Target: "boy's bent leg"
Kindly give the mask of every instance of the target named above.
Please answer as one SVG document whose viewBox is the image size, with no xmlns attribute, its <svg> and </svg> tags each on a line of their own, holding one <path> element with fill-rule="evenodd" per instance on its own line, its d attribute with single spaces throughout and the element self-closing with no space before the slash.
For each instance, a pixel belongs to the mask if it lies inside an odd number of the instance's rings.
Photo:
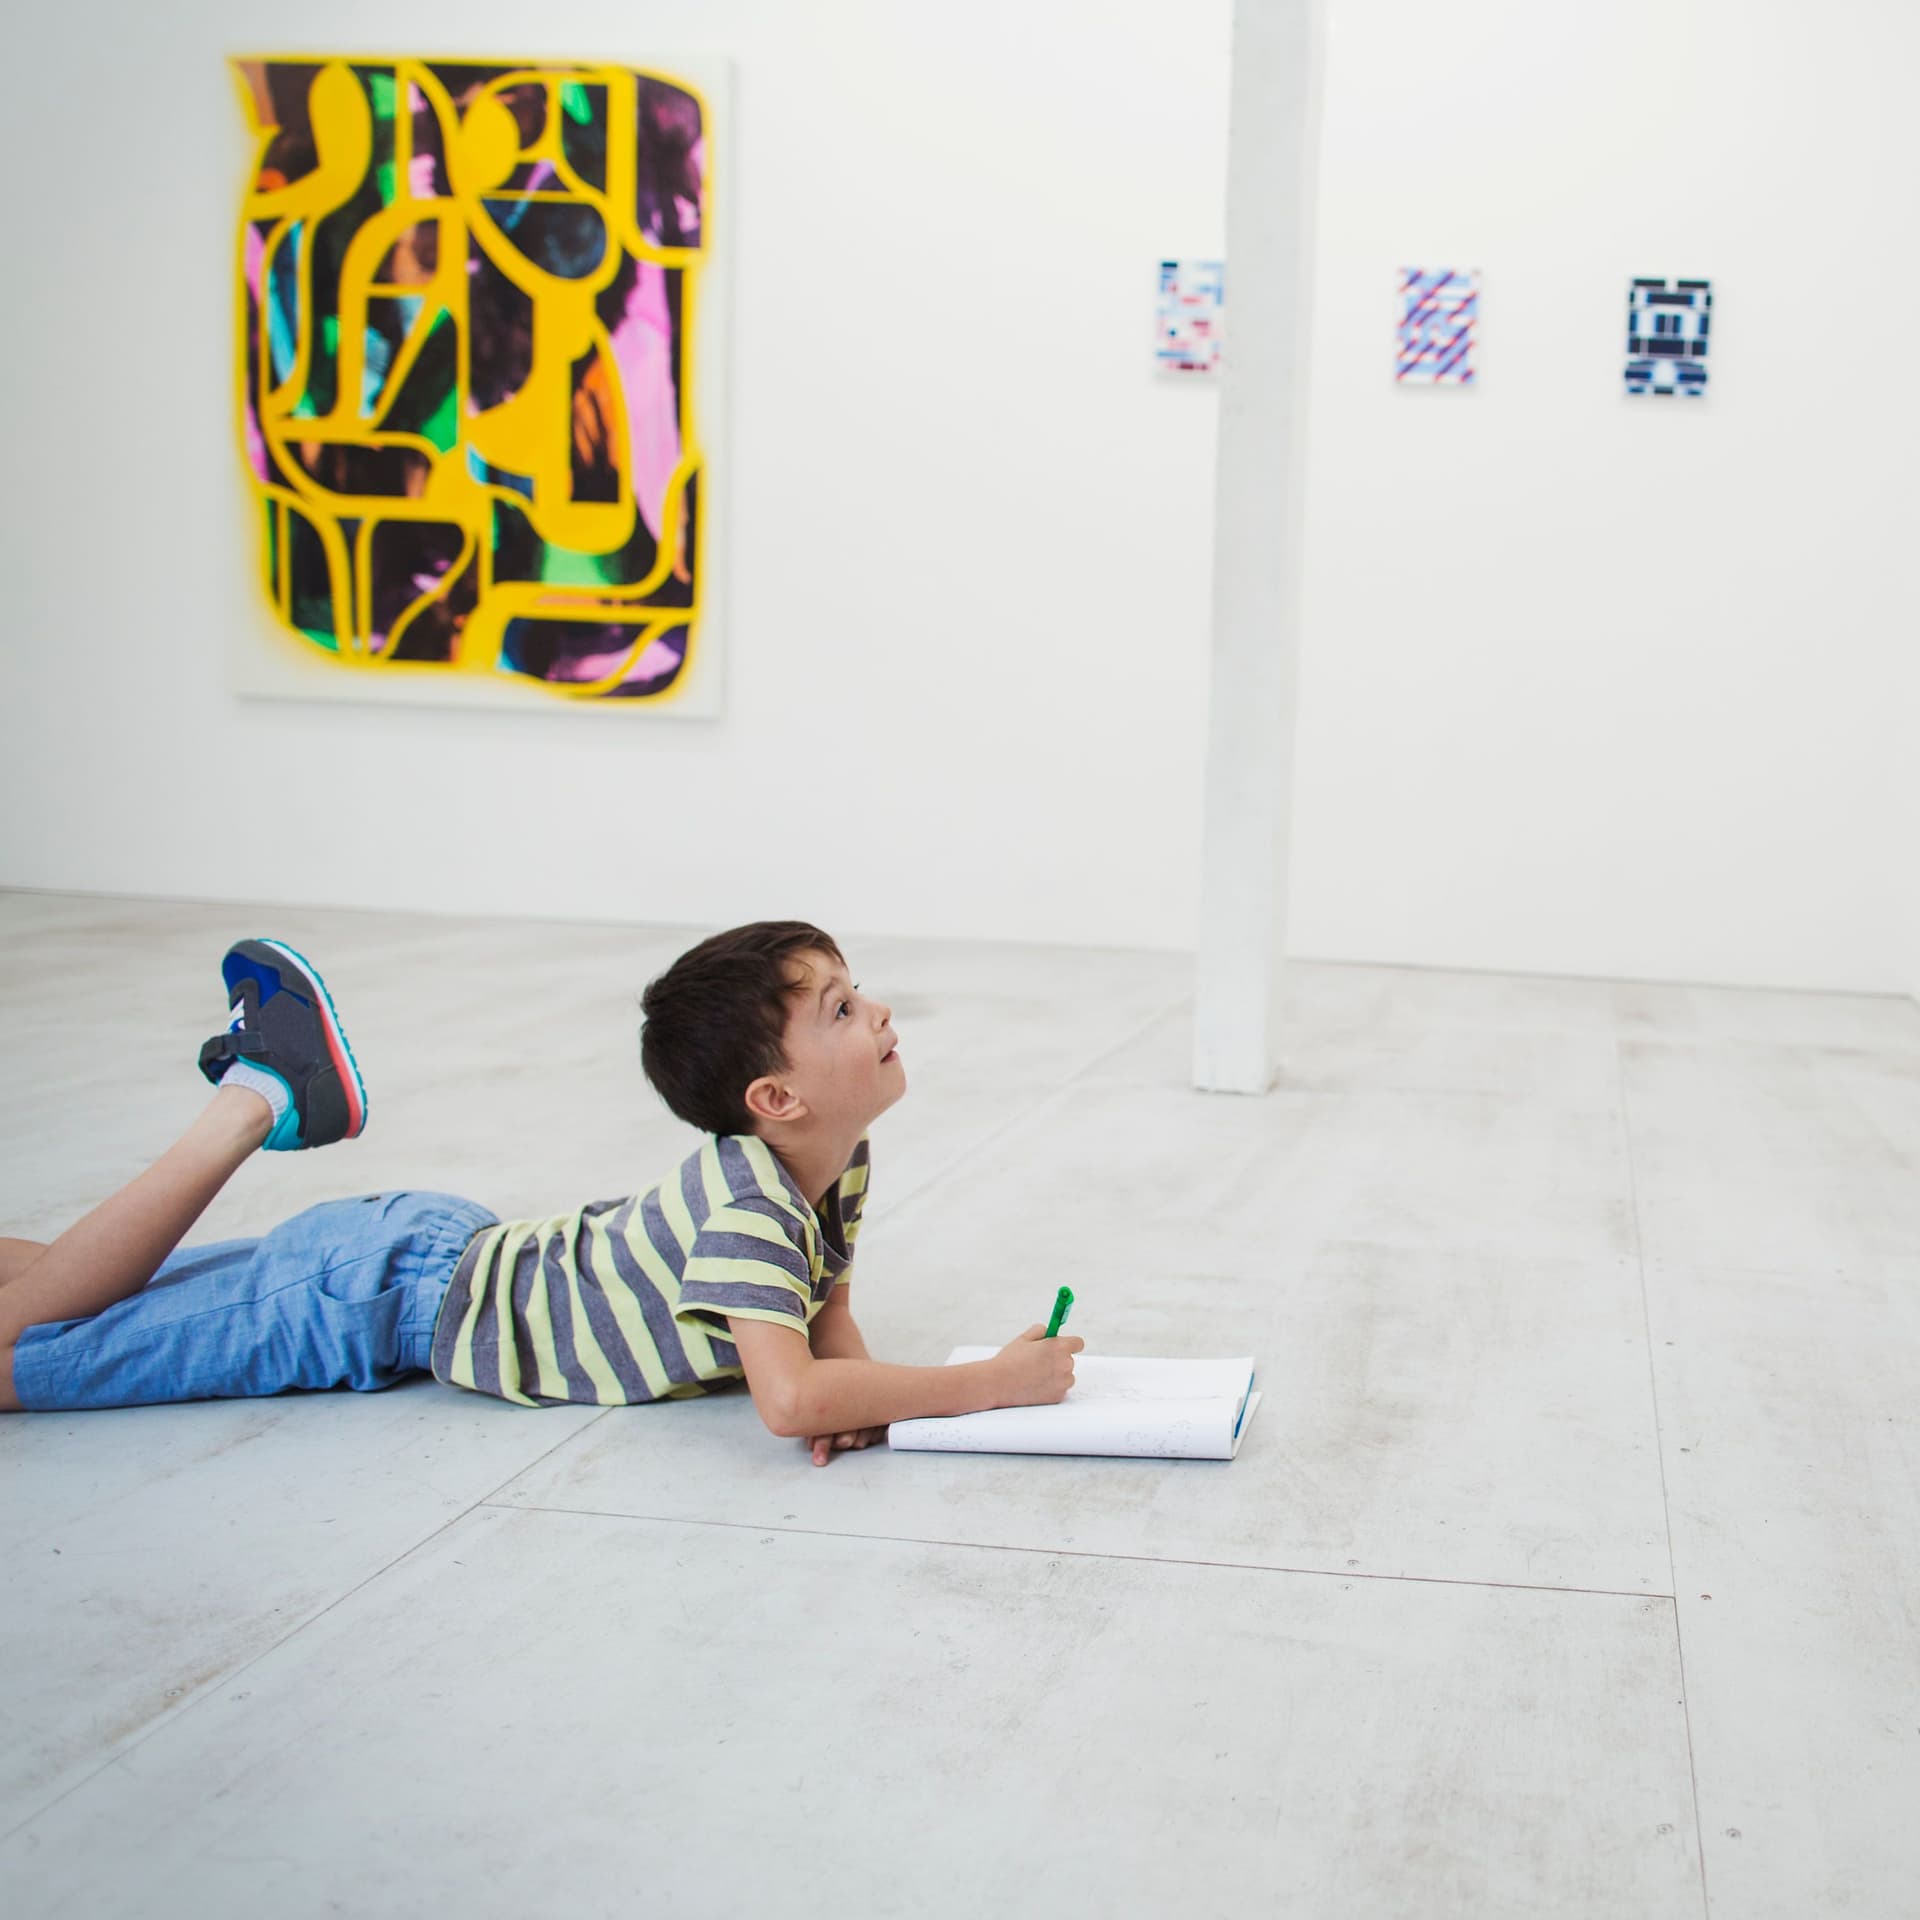
<svg viewBox="0 0 1920 1920">
<path fill-rule="evenodd" d="M 19 1268 L 0 1288 L 0 1411 L 21 1409 L 20 1350 L 29 1332 L 90 1322 L 139 1294 L 236 1169 L 258 1149 L 300 1150 L 355 1136 L 366 1123 L 366 1090 L 329 992 L 310 962 L 280 941 L 248 940 L 231 947 L 221 965 L 229 1006 L 229 1025 L 200 1050 L 200 1071 L 220 1089 L 186 1135 L 148 1169 Z"/>
<path fill-rule="evenodd" d="M 0 1236 L 0 1288 L 21 1274 L 47 1250 L 47 1243 Z"/>
<path fill-rule="evenodd" d="M 99 1408 L 206 1398 L 259 1397 L 292 1390 L 344 1387 L 376 1391 L 427 1368 L 434 1317 L 462 1252 L 494 1215 L 473 1203 L 437 1193 L 391 1193 L 316 1205 L 261 1238 L 184 1249 L 165 1263 L 150 1286 L 93 1318 L 32 1327 L 14 1350 L 12 1388 L 19 1406 L 32 1410 Z"/>
<path fill-rule="evenodd" d="M 149 1168 L 59 1236 L 0 1289 L 0 1410 L 18 1410 L 22 1404 L 15 1386 L 15 1350 L 28 1328 L 93 1317 L 142 1290 L 231 1176 L 263 1144 L 274 1118 L 265 1098 L 242 1088 L 221 1088 L 189 1130 Z"/>
</svg>

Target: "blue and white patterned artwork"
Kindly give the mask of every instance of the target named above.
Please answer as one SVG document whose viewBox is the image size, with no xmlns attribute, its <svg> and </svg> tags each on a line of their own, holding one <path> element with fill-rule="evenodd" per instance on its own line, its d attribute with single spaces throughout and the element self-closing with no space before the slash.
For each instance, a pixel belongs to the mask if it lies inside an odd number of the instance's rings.
<svg viewBox="0 0 1920 1920">
<path fill-rule="evenodd" d="M 1628 355 L 1625 372 L 1628 395 L 1705 396 L 1712 298 L 1709 280 L 1637 278 L 1631 282 L 1629 301 Z"/>
<path fill-rule="evenodd" d="M 1402 268 L 1399 273 L 1395 379 L 1401 384 L 1469 386 L 1475 382 L 1474 349 L 1479 307 L 1479 276 L 1476 270 Z"/>
<path fill-rule="evenodd" d="M 1160 264 L 1156 313 L 1155 363 L 1161 373 L 1217 375 L 1221 362 L 1224 310 L 1224 264 L 1218 261 L 1164 261 Z"/>
</svg>

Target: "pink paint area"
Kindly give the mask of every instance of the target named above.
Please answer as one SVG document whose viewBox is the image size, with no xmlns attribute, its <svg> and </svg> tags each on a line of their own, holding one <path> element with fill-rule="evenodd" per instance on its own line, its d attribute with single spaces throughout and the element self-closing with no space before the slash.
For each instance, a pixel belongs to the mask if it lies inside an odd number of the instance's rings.
<svg viewBox="0 0 1920 1920">
<path fill-rule="evenodd" d="M 416 151 L 409 160 L 407 172 L 410 196 L 416 199 L 443 197 L 444 190 L 437 179 L 438 156 L 432 151 Z M 418 85 L 409 81 L 407 89 L 407 114 L 416 122 L 429 111 L 428 100 Z"/>
<path fill-rule="evenodd" d="M 683 657 L 684 635 L 682 631 L 680 646 L 669 644 L 666 640 L 657 638 L 648 644 L 625 677 L 626 681 L 644 681 L 662 677 L 678 667 Z"/>
<path fill-rule="evenodd" d="M 263 483 L 271 481 L 266 448 L 259 427 L 250 390 L 245 399 L 243 428 L 248 459 L 256 478 Z"/>
<path fill-rule="evenodd" d="M 264 328 L 266 324 L 262 296 L 265 244 L 256 225 L 249 222 L 245 237 L 244 272 L 256 328 Z M 271 479 L 267 455 L 254 404 L 252 368 L 244 385 L 243 430 L 248 460 L 256 478 L 265 483 Z"/>
<path fill-rule="evenodd" d="M 613 650 L 573 655 L 554 661 L 543 678 L 550 685 L 588 685 L 606 680 L 620 687 L 672 679 L 683 663 L 686 644 L 685 626 L 673 628 L 670 637 L 655 638 L 634 655 L 631 641 Z"/>
<path fill-rule="evenodd" d="M 552 684 L 588 684 L 608 679 L 618 674 L 628 659 L 631 647 L 631 643 L 613 651 L 574 655 L 554 661 L 544 677 Z"/>
<path fill-rule="evenodd" d="M 671 325 L 664 269 L 641 261 L 623 316 L 611 335 L 611 350 L 619 374 L 628 426 L 629 471 L 637 511 L 656 541 L 661 537 L 667 488 L 681 456 L 677 401 L 672 382 Z"/>
</svg>

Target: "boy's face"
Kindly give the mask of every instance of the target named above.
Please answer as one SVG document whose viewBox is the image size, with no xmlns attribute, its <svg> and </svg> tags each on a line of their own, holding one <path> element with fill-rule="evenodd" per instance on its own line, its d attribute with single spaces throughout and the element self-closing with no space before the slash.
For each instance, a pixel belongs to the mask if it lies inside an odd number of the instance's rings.
<svg viewBox="0 0 1920 1920">
<path fill-rule="evenodd" d="M 906 1091 L 906 1074 L 897 1049 L 890 1007 L 863 995 L 849 977 L 845 964 L 821 952 L 800 956 L 794 964 L 784 1044 L 788 1070 L 777 1078 L 806 1105 L 808 1113 L 832 1126 L 861 1131 Z"/>
</svg>

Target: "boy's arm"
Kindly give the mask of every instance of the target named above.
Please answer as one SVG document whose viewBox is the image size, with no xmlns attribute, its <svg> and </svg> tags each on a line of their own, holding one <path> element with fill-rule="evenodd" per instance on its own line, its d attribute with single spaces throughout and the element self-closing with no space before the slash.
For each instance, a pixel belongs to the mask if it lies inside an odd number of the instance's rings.
<svg viewBox="0 0 1920 1920">
<path fill-rule="evenodd" d="M 851 1312 L 850 1280 L 844 1279 L 834 1286 L 826 1303 L 809 1327 L 809 1345 L 816 1359 L 840 1358 L 866 1360 L 872 1358 Z M 836 1452 L 860 1450 L 886 1441 L 887 1427 L 877 1425 L 812 1436 L 810 1448 L 813 1465 L 826 1466 Z"/>
<path fill-rule="evenodd" d="M 729 1320 L 729 1335 L 738 1353 L 757 1410 L 772 1433 L 786 1437 L 809 1438 L 886 1425 L 898 1419 L 956 1415 L 1000 1406 L 1054 1403 L 1064 1398 L 1073 1381 L 1073 1357 L 1085 1343 L 1071 1336 L 1045 1340 L 1043 1327 L 1035 1325 L 988 1360 L 950 1367 L 907 1367 L 864 1358 L 816 1354 L 805 1330 L 758 1319 Z M 844 1307 L 845 1324 L 857 1342 L 859 1335 Z M 816 1326 L 834 1308 L 832 1300 L 816 1319 Z"/>
<path fill-rule="evenodd" d="M 809 1328 L 809 1345 L 816 1359 L 845 1359 L 867 1360 L 871 1357 L 851 1311 L 850 1298 L 850 1283 L 843 1281 L 835 1286 Z"/>
</svg>

